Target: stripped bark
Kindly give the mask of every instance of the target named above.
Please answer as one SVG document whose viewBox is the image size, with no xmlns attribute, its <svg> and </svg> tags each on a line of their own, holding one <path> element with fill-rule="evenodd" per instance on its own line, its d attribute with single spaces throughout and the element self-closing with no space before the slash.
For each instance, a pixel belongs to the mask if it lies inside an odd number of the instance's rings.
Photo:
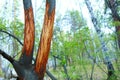
<svg viewBox="0 0 120 80">
<path fill-rule="evenodd" d="M 39 73 L 39 79 L 42 80 L 43 79 L 46 68 L 46 66 L 47 62 L 50 49 L 51 41 L 53 33 L 53 26 L 54 22 L 55 10 L 55 0 L 46 0 L 46 8 L 45 12 L 44 21 L 42 32 L 40 42 L 38 51 L 35 65 L 35 70 L 37 73 L 38 75 Z"/>
<path fill-rule="evenodd" d="M 22 52 L 22 54 L 20 58 L 20 63 L 26 66 L 29 66 L 32 62 L 33 53 L 34 43 L 35 32 L 34 23 L 34 18 L 32 5 L 31 0 L 23 0 L 24 7 L 25 21 L 24 36 L 24 42 Z"/>
<path fill-rule="evenodd" d="M 0 54 L 9 61 L 11 62 L 15 70 L 18 75 L 18 79 L 16 80 L 43 80 L 45 71 L 47 72 L 47 73 L 53 80 L 57 80 L 56 79 L 55 77 L 51 75 L 49 71 L 46 71 L 46 63 L 47 65 L 48 56 L 49 54 L 51 41 L 53 33 L 53 28 L 55 12 L 55 0 L 46 0 L 46 9 L 44 21 L 41 37 L 41 38 L 38 51 L 35 65 L 32 65 L 34 43 L 35 31 L 34 25 L 34 21 L 32 5 L 31 0 L 23 0 L 25 16 L 25 20 L 24 37 L 24 44 L 21 43 L 18 38 L 13 35 L 10 34 L 10 33 L 0 30 L 0 31 L 5 33 L 11 36 L 17 40 L 22 46 L 23 44 L 22 54 L 19 60 L 19 61 L 14 60 L 14 59 L 7 54 L 1 50 L 0 49 Z"/>
</svg>

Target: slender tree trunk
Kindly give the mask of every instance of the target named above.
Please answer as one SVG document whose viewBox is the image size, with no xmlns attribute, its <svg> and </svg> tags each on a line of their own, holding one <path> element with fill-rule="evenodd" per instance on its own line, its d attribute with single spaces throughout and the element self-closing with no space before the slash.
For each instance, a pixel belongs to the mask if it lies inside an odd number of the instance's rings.
<svg viewBox="0 0 120 80">
<path fill-rule="evenodd" d="M 1 64 L 2 60 L 1 59 L 1 54 L 0 57 L 0 71 L 2 69 Z"/>
<path fill-rule="evenodd" d="M 120 16 L 119 16 L 117 8 L 119 5 L 118 4 L 120 3 L 117 3 L 117 0 L 105 0 L 106 7 L 110 9 L 112 14 L 113 22 L 120 22 Z M 117 24 L 115 27 L 117 36 L 117 43 L 120 50 L 120 25 Z M 120 70 L 119 67 L 118 65 L 118 70 Z M 119 64 L 118 62 L 117 64 Z M 117 63 L 117 60 L 116 61 Z"/>
<path fill-rule="evenodd" d="M 104 56 L 104 60 L 108 70 L 108 78 L 112 76 L 113 74 L 114 76 L 114 68 L 109 58 L 110 57 L 106 55 L 107 51 L 108 51 L 107 46 L 106 46 L 104 41 L 102 37 L 103 35 L 100 28 L 99 28 L 97 19 L 94 15 L 93 10 L 91 4 L 89 0 L 85 0 L 85 2 L 90 13 L 93 24 L 98 35 L 102 48 L 102 52 Z"/>
<path fill-rule="evenodd" d="M 53 63 L 53 68 L 55 71 L 57 66 L 56 62 L 56 59 L 57 58 L 53 57 L 54 58 Z"/>
<path fill-rule="evenodd" d="M 66 75 L 66 79 L 69 80 L 70 80 L 70 77 L 69 77 L 66 65 L 64 64 L 63 66 L 64 72 Z"/>
<path fill-rule="evenodd" d="M 66 75 L 66 79 L 69 80 L 70 80 L 70 76 L 68 75 L 68 71 L 66 65 L 67 64 L 62 64 L 63 70 L 64 68 L 64 72 Z M 62 60 L 62 58 L 57 57 L 53 55 L 53 57 L 57 59 Z"/>
</svg>

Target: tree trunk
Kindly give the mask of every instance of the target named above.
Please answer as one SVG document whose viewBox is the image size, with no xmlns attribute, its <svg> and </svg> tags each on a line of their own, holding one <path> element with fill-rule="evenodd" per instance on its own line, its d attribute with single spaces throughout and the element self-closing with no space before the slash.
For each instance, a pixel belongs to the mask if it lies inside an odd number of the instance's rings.
<svg viewBox="0 0 120 80">
<path fill-rule="evenodd" d="M 104 60 L 107 67 L 108 73 L 108 78 L 112 76 L 113 74 L 114 76 L 114 68 L 109 58 L 110 57 L 106 55 L 107 51 L 108 51 L 107 46 L 106 46 L 104 41 L 102 37 L 103 35 L 100 28 L 99 28 L 97 19 L 94 15 L 93 10 L 91 4 L 89 0 L 85 0 L 85 2 L 90 13 L 93 24 L 98 35 L 102 48 L 102 52 L 104 56 Z"/>
<path fill-rule="evenodd" d="M 106 6 L 108 8 L 110 8 L 112 14 L 113 22 L 120 22 L 120 17 L 118 13 L 117 8 L 119 5 L 118 6 L 119 2 L 118 4 L 116 0 L 105 0 Z M 115 25 L 116 32 L 117 36 L 117 42 L 119 49 L 120 47 L 120 25 L 116 24 L 118 25 Z M 108 74 L 111 75 L 111 73 Z M 109 80 L 110 76 L 108 79 Z"/>
<path fill-rule="evenodd" d="M 14 60 L 13 58 L 4 52 L 5 51 L 0 50 L 0 54 L 10 62 L 11 62 L 18 76 L 17 80 L 43 80 L 46 69 L 46 66 L 47 62 L 50 49 L 50 46 L 53 32 L 53 28 L 55 12 L 55 0 L 46 0 L 46 9 L 45 14 L 43 27 L 41 37 L 38 51 L 36 59 L 35 64 L 32 64 L 34 45 L 35 31 L 34 23 L 33 10 L 31 0 L 23 0 L 24 10 L 25 16 L 25 20 L 24 37 L 24 44 L 21 43 L 16 37 L 12 35 L 7 32 L 1 30 L 1 31 L 6 33 L 7 34 L 8 34 L 13 37 L 23 45 L 22 54 L 19 60 L 19 61 Z M 57 80 L 52 76 L 51 75 L 47 70 L 47 74 L 48 74 L 55 80 Z"/>
<path fill-rule="evenodd" d="M 105 0 L 106 5 L 109 9 L 110 8 L 112 15 L 113 21 L 116 21 L 120 22 L 120 17 L 118 13 L 117 8 L 119 5 L 118 6 L 119 2 L 118 4 L 116 0 Z M 116 28 L 117 37 L 118 41 L 117 40 L 118 44 L 118 45 L 120 49 L 120 25 L 116 25 L 115 29 Z M 116 7 L 116 5 L 117 5 L 117 6 Z"/>
<path fill-rule="evenodd" d="M 42 32 L 40 42 L 38 51 L 35 65 L 35 70 L 37 73 L 38 75 L 39 73 L 39 78 L 40 80 L 43 79 L 46 68 L 46 66 L 47 62 L 50 49 L 51 41 L 53 33 L 53 25 L 54 21 L 55 9 L 55 0 L 46 0 L 46 8 L 45 12 L 44 21 Z"/>
</svg>

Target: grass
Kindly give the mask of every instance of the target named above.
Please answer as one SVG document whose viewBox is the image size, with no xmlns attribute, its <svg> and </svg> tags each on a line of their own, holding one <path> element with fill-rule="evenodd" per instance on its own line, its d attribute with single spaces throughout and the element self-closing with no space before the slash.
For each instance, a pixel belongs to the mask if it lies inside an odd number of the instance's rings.
<svg viewBox="0 0 120 80">
<path fill-rule="evenodd" d="M 84 67 L 82 64 L 78 64 L 74 63 L 76 64 L 71 64 L 68 66 L 67 67 L 69 77 L 70 75 L 71 80 L 90 80 L 92 68 L 92 66 L 90 62 L 86 62 L 88 63 L 84 64 Z M 106 65 L 102 64 L 104 63 L 99 63 L 99 66 L 95 64 L 94 68 L 93 79 L 94 80 L 106 80 L 107 78 L 107 70 Z M 66 76 L 62 67 L 60 66 L 58 66 L 56 70 L 54 70 L 51 68 L 49 69 L 52 74 L 59 80 L 66 80 Z M 117 69 L 116 65 L 115 65 L 115 61 L 113 65 L 115 66 L 115 73 L 115 74 L 120 77 L 119 73 L 120 75 L 120 73 Z M 120 78 L 117 79 L 120 80 Z"/>
</svg>

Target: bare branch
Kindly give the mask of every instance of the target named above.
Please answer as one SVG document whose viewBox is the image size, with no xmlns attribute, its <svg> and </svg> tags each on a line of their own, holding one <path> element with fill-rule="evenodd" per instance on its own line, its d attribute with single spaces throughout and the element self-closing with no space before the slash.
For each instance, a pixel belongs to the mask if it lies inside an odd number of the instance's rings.
<svg viewBox="0 0 120 80">
<path fill-rule="evenodd" d="M 24 44 L 14 35 L 6 31 L 0 29 L 0 32 L 6 33 L 7 34 L 15 39 L 22 45 Z"/>
<path fill-rule="evenodd" d="M 46 68 L 46 74 L 53 80 L 58 80 L 49 72 Z"/>
<path fill-rule="evenodd" d="M 0 49 L 0 54 L 6 59 L 12 63 L 15 61 L 13 58 Z"/>
</svg>

